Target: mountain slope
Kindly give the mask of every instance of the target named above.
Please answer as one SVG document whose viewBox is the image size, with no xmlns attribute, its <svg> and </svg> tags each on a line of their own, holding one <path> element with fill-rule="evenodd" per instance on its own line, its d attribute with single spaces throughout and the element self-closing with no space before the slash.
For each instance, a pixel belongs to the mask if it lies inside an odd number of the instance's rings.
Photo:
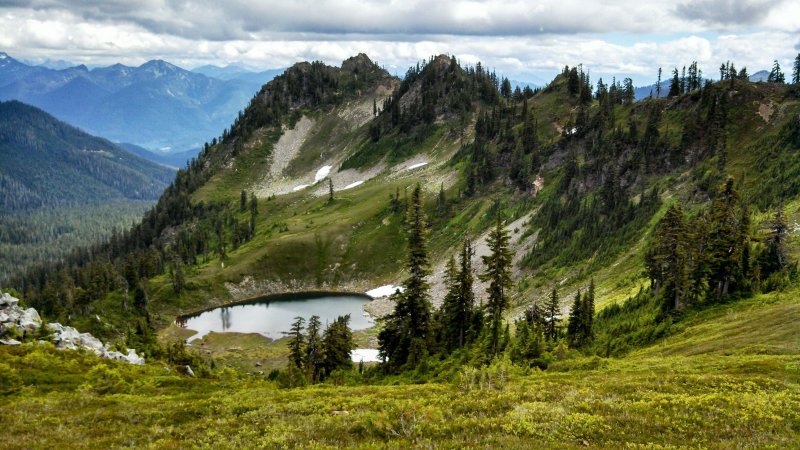
<svg viewBox="0 0 800 450">
<path fill-rule="evenodd" d="M 135 156 L 106 140 L 91 136 L 58 120 L 38 109 L 15 101 L 0 103 L 0 173 L 5 188 L 0 209 L 11 210 L 50 206 L 89 204 L 115 199 L 154 200 L 159 196 L 173 175 L 172 171 Z"/>
<path fill-rule="evenodd" d="M 257 90 L 276 73 L 267 72 L 224 80 L 185 70 L 164 61 L 154 60 L 137 67 L 130 67 L 119 64 L 90 70 L 83 65 L 58 70 L 28 66 L 3 53 L 0 62 L 0 100 L 19 100 L 41 108 L 62 120 L 114 141 L 129 142 L 152 149 L 169 148 L 183 151 L 196 147 L 227 126 Z"/>
</svg>

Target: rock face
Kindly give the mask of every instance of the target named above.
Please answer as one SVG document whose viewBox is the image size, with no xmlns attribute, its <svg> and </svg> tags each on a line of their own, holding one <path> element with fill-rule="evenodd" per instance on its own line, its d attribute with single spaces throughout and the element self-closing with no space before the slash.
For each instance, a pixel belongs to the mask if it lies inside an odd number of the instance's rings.
<svg viewBox="0 0 800 450">
<path fill-rule="evenodd" d="M 120 352 L 109 350 L 108 345 L 104 343 L 89 333 L 81 333 L 73 327 L 65 326 L 59 323 L 47 323 L 46 329 L 51 332 L 49 340 L 55 344 L 56 348 L 64 350 L 71 350 L 86 349 L 101 357 L 137 365 L 143 365 L 145 361 L 131 348 L 126 355 Z M 12 330 L 21 336 L 28 336 L 38 331 L 42 325 L 42 321 L 37 311 L 33 308 L 23 309 L 18 306 L 19 300 L 3 292 L 0 296 L 0 338 Z M 0 339 L 0 345 L 19 345 L 20 341 L 13 339 Z"/>
</svg>

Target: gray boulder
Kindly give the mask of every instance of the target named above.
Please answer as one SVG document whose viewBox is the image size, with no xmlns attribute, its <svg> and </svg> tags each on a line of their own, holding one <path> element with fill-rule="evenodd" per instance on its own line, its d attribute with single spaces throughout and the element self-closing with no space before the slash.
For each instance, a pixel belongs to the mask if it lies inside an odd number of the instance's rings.
<svg viewBox="0 0 800 450">
<path fill-rule="evenodd" d="M 42 325 L 42 321 L 37 311 L 33 308 L 29 308 L 23 311 L 18 320 L 18 327 L 22 329 L 25 333 L 33 333 L 37 331 Z"/>
<path fill-rule="evenodd" d="M 17 340 L 13 339 L 0 339 L 0 344 L 12 346 L 21 345 L 21 342 Z"/>
<path fill-rule="evenodd" d="M 0 293 L 0 309 L 8 308 L 17 306 L 19 301 L 18 299 L 6 293 Z"/>
</svg>

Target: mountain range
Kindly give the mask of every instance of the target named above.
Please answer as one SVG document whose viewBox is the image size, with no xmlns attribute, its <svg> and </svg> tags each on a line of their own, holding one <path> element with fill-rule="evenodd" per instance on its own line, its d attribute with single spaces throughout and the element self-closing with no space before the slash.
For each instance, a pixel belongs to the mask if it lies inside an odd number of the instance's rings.
<svg viewBox="0 0 800 450">
<path fill-rule="evenodd" d="M 41 108 L 59 119 L 92 133 L 117 142 L 129 142 L 150 150 L 179 151 L 193 150 L 192 157 L 205 141 L 209 141 L 230 123 L 262 84 L 281 71 L 253 72 L 240 70 L 234 75 L 222 79 L 187 70 L 161 60 L 151 60 L 135 68 L 120 64 L 90 69 L 83 65 L 59 69 L 25 64 L 4 53 L 0 53 L 0 100 L 18 100 Z"/>
</svg>

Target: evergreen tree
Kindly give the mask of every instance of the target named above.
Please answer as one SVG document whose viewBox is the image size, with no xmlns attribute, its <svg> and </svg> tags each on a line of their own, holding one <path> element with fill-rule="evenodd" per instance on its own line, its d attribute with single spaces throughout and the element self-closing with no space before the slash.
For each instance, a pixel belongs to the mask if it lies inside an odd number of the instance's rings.
<svg viewBox="0 0 800 450">
<path fill-rule="evenodd" d="M 334 189 L 333 185 L 332 178 L 329 177 L 328 180 L 329 196 L 328 200 L 329 202 L 333 202 L 334 200 Z"/>
<path fill-rule="evenodd" d="M 389 367 L 398 368 L 407 363 L 413 366 L 424 355 L 418 354 L 424 351 L 426 342 L 429 337 L 431 306 L 428 296 L 429 285 L 426 279 L 429 273 L 426 239 L 426 220 L 424 212 L 421 186 L 417 184 L 414 188 L 406 219 L 408 230 L 408 257 L 406 265 L 409 275 L 403 284 L 405 289 L 402 293 L 397 293 L 393 296 L 396 303 L 394 312 L 385 318 L 384 327 L 378 335 L 380 353 L 384 359 L 388 359 Z"/>
<path fill-rule="evenodd" d="M 545 320 L 544 333 L 546 338 L 552 341 L 558 340 L 558 322 L 561 316 L 560 305 L 558 299 L 558 295 L 556 287 L 554 286 L 548 299 L 545 305 Z"/>
<path fill-rule="evenodd" d="M 578 347 L 582 345 L 583 341 L 582 333 L 584 328 L 582 322 L 584 316 L 582 298 L 580 288 L 576 294 L 568 316 L 567 333 L 569 340 L 570 346 L 574 347 Z"/>
<path fill-rule="evenodd" d="M 475 311 L 474 302 L 472 264 L 471 259 L 474 254 L 470 241 L 465 239 L 461 250 L 458 269 L 455 265 L 455 261 L 452 261 L 452 267 L 448 266 L 448 292 L 442 307 L 445 321 L 444 330 L 447 348 L 452 349 L 463 347 L 475 337 L 480 328 L 480 314 Z"/>
<path fill-rule="evenodd" d="M 715 289 L 717 298 L 728 294 L 731 284 L 735 282 L 740 272 L 743 245 L 742 238 L 742 223 L 740 214 L 737 209 L 740 205 L 738 192 L 734 187 L 734 181 L 732 177 L 728 177 L 719 190 L 712 203 L 710 212 L 709 245 L 708 249 L 711 274 L 711 287 Z"/>
<path fill-rule="evenodd" d="M 315 315 L 309 319 L 306 338 L 305 355 L 303 365 L 306 371 L 306 378 L 313 383 L 321 380 L 322 372 L 322 355 L 320 337 L 320 327 L 321 325 L 319 316 Z"/>
<path fill-rule="evenodd" d="M 594 279 L 592 278 L 586 293 L 583 297 L 582 314 L 583 312 L 582 321 L 582 336 L 585 344 L 591 342 L 594 337 L 594 328 L 593 328 L 595 309 L 595 288 Z"/>
<path fill-rule="evenodd" d="M 256 222 L 256 218 L 258 214 L 258 206 L 257 199 L 254 193 L 251 193 L 250 200 L 250 227 L 249 225 L 251 239 L 255 234 Z"/>
<path fill-rule="evenodd" d="M 662 69 L 663 68 L 659 67 L 658 71 L 656 87 L 656 97 L 660 99 L 661 89 L 661 85 Z"/>
<path fill-rule="evenodd" d="M 786 240 L 788 236 L 788 226 L 783 211 L 783 205 L 779 204 L 770 226 L 770 232 L 766 241 L 766 248 L 761 260 L 760 264 L 763 276 L 767 276 L 772 273 L 779 272 L 788 266 L 788 260 L 786 244 Z"/>
<path fill-rule="evenodd" d="M 799 52 L 794 61 L 793 69 L 792 84 L 800 84 L 800 54 Z"/>
<path fill-rule="evenodd" d="M 687 233 L 683 211 L 679 205 L 673 204 L 669 208 L 657 227 L 653 241 L 645 255 L 645 261 L 652 284 L 655 288 L 656 296 L 664 287 L 665 310 L 679 309 L 682 305 L 681 301 L 687 288 L 688 281 L 687 258 L 686 249 Z"/>
<path fill-rule="evenodd" d="M 767 82 L 778 83 L 785 83 L 785 76 L 781 70 L 780 66 L 777 60 L 774 60 L 773 67 L 768 76 Z"/>
<path fill-rule="evenodd" d="M 321 346 L 322 358 L 323 377 L 329 376 L 336 370 L 346 370 L 352 368 L 352 362 L 351 353 L 355 346 L 353 342 L 352 333 L 349 327 L 350 314 L 337 317 L 326 329 L 323 334 Z"/>
<path fill-rule="evenodd" d="M 240 212 L 244 212 L 246 210 L 247 202 L 247 195 L 245 191 L 246 190 L 242 190 L 240 196 Z"/>
<path fill-rule="evenodd" d="M 302 317 L 297 316 L 292 324 L 291 329 L 289 334 L 290 338 L 288 345 L 289 349 L 289 362 L 299 369 L 303 368 L 305 338 L 303 334 L 305 319 Z"/>
<path fill-rule="evenodd" d="M 486 307 L 490 351 L 495 355 L 500 351 L 499 340 L 500 328 L 502 324 L 502 316 L 509 303 L 508 292 L 512 286 L 511 271 L 512 254 L 509 249 L 509 236 L 503 221 L 498 213 L 496 219 L 495 227 L 489 234 L 486 242 L 492 254 L 481 257 L 487 269 L 480 277 L 481 280 L 491 282 L 487 290 L 488 296 Z"/>
<path fill-rule="evenodd" d="M 678 70 L 675 67 L 673 70 L 673 76 L 671 82 L 670 89 L 668 93 L 668 97 L 674 97 L 680 95 L 681 91 L 681 84 Z"/>
</svg>

